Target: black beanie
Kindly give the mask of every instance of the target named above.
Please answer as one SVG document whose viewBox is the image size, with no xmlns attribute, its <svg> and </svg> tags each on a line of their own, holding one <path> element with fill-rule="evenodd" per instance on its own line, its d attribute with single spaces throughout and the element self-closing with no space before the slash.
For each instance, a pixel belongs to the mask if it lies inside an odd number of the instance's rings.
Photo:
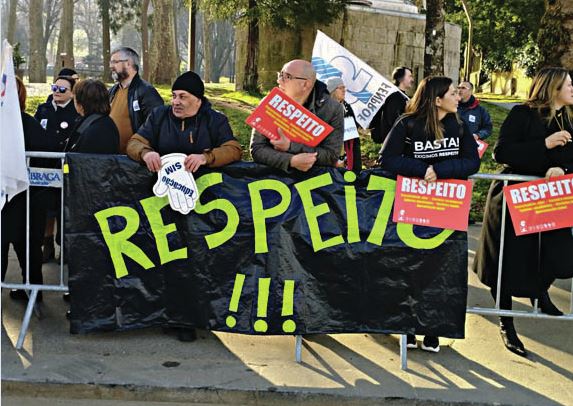
<svg viewBox="0 0 573 406">
<path fill-rule="evenodd" d="M 179 90 L 183 90 L 188 92 L 200 99 L 204 99 L 204 84 L 200 77 L 196 73 L 192 71 L 188 71 L 179 76 L 175 81 L 172 86 L 172 91 Z"/>
<path fill-rule="evenodd" d="M 64 68 L 59 71 L 58 76 L 70 76 L 77 75 L 77 73 L 74 69 L 68 68 Z"/>
</svg>

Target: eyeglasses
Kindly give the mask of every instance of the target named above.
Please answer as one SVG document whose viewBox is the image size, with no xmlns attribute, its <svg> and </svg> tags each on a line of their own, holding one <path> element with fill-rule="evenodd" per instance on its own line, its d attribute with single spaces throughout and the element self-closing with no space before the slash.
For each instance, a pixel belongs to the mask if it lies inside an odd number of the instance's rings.
<svg viewBox="0 0 573 406">
<path fill-rule="evenodd" d="M 56 91 L 63 94 L 67 92 L 69 90 L 67 87 L 63 86 L 58 86 L 54 84 L 50 86 L 52 87 L 51 88 L 52 92 L 56 92 Z"/>
<path fill-rule="evenodd" d="M 308 80 L 308 78 L 294 76 L 289 73 L 280 71 L 282 72 L 277 72 L 277 80 L 289 81 L 293 79 L 304 80 Z"/>
<path fill-rule="evenodd" d="M 119 60 L 110 60 L 110 64 L 115 65 L 122 62 L 126 62 L 128 60 L 126 59 L 123 59 Z"/>
<path fill-rule="evenodd" d="M 458 86 L 458 88 L 456 89 L 461 90 L 469 90 L 469 88 L 467 87 L 462 86 Z"/>
</svg>

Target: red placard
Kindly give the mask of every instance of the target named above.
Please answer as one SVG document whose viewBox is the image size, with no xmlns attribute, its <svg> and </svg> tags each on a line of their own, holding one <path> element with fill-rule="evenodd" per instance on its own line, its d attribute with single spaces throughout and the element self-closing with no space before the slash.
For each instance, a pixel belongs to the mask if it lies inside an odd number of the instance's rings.
<svg viewBox="0 0 573 406">
<path fill-rule="evenodd" d="M 313 147 L 317 146 L 334 128 L 289 97 L 276 86 L 265 98 L 246 120 L 246 123 L 260 133 L 270 139 L 278 139 L 278 135 L 277 128 L 281 128 L 286 136 L 292 141 Z"/>
<path fill-rule="evenodd" d="M 503 188 L 515 232 L 517 236 L 573 226 L 573 174 L 549 179 L 544 179 L 507 186 Z"/>
<path fill-rule="evenodd" d="M 480 139 L 477 139 L 476 142 L 478 145 L 478 154 L 480 159 L 482 158 L 485 153 L 486 149 L 487 149 L 489 144 L 488 144 Z"/>
<path fill-rule="evenodd" d="M 394 206 L 393 221 L 398 222 L 465 231 L 467 230 L 472 191 L 472 182 L 454 179 L 440 180 L 429 183 L 422 179 L 398 176 Z"/>
</svg>

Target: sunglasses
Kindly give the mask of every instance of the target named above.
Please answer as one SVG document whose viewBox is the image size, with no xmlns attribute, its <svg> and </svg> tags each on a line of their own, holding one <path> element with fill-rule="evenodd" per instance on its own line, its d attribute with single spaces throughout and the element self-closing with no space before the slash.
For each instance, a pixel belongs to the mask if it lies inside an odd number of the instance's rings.
<svg viewBox="0 0 573 406">
<path fill-rule="evenodd" d="M 58 86 L 54 84 L 50 86 L 52 87 L 51 88 L 52 92 L 56 92 L 56 91 L 63 94 L 67 92 L 69 90 L 67 87 L 63 86 Z"/>
</svg>

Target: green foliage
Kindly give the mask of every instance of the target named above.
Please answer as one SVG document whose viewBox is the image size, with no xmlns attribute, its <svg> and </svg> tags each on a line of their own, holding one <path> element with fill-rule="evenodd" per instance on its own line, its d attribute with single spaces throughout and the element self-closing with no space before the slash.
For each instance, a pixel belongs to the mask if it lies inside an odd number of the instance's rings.
<svg viewBox="0 0 573 406">
<path fill-rule="evenodd" d="M 563 21 L 566 17 L 559 6 L 546 10 L 541 21 L 541 27 L 538 33 L 538 44 L 541 51 L 538 63 L 538 67 L 547 66 L 561 66 L 561 57 L 567 48 L 568 41 L 568 37 L 562 26 Z M 555 3 L 551 2 L 552 7 Z"/>
<path fill-rule="evenodd" d="M 105 7 L 109 7 L 110 25 L 110 29 L 115 36 L 123 26 L 133 20 L 140 15 L 141 5 L 141 0 L 116 0 L 110 1 L 98 0 L 98 4 L 99 8 Z"/>
<path fill-rule="evenodd" d="M 520 51 L 518 55 L 517 59 L 519 66 L 523 68 L 525 72 L 528 77 L 534 77 L 537 71 L 540 62 L 541 56 L 540 50 L 537 44 L 533 40 L 530 35 L 530 39 Z"/>
<path fill-rule="evenodd" d="M 200 8 L 206 11 L 217 18 L 225 19 L 230 18 L 241 23 L 257 18 L 262 22 L 266 23 L 278 28 L 300 28 L 316 23 L 323 24 L 327 24 L 331 22 L 340 15 L 344 9 L 346 4 L 346 0 L 256 0 L 256 7 L 248 8 L 248 1 L 244 0 L 203 0 L 200 4 Z"/>
<path fill-rule="evenodd" d="M 532 38 L 536 38 L 544 11 L 544 0 L 472 0 L 468 2 L 473 23 L 473 48 L 482 52 L 484 69 L 488 71 L 505 71 L 510 69 L 513 61 L 517 59 L 522 52 L 523 48 L 528 46 Z M 460 25 L 462 29 L 462 47 L 467 43 L 467 34 L 468 24 L 460 0 L 446 0 L 446 17 L 447 21 Z"/>
<path fill-rule="evenodd" d="M 18 69 L 21 65 L 26 63 L 26 62 L 25 58 L 21 55 L 20 50 L 20 43 L 16 43 L 13 47 L 13 59 L 14 69 Z"/>
</svg>

